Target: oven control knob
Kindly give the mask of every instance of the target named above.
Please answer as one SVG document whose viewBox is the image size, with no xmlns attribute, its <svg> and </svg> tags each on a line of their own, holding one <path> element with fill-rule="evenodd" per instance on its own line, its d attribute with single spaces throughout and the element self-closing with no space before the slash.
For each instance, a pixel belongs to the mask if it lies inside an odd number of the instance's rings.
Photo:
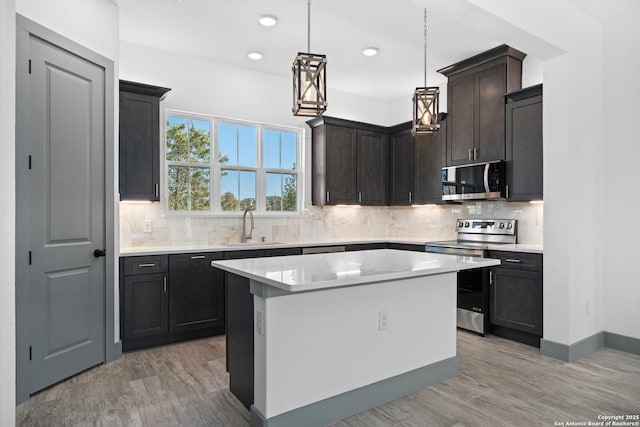
<svg viewBox="0 0 640 427">
<path fill-rule="evenodd" d="M 513 226 L 513 224 L 512 223 L 508 223 L 507 225 L 507 229 L 511 229 Z"/>
<path fill-rule="evenodd" d="M 464 223 L 462 222 L 458 222 L 458 227 L 461 227 L 459 228 L 463 227 Z"/>
<path fill-rule="evenodd" d="M 467 228 L 471 225 L 470 224 L 469 222 L 465 222 L 464 227 L 468 227 Z"/>
<path fill-rule="evenodd" d="M 500 229 L 504 229 L 505 225 L 502 221 L 499 225 L 499 227 Z"/>
</svg>

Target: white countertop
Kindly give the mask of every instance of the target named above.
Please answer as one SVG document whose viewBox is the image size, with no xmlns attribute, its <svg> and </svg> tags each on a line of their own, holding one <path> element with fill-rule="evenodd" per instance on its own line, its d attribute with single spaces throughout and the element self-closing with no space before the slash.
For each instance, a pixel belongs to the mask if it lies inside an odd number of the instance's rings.
<svg viewBox="0 0 640 427">
<path fill-rule="evenodd" d="M 120 256 L 139 256 L 209 252 L 233 251 L 240 250 L 272 249 L 281 248 L 361 244 L 376 243 L 395 243 L 404 244 L 423 245 L 432 240 L 423 238 L 342 238 L 340 239 L 327 239 L 303 240 L 292 242 L 279 241 L 277 242 L 253 242 L 210 245 L 206 244 L 198 245 L 181 245 L 124 247 L 120 249 Z M 502 244 L 488 247 L 492 250 L 500 250 L 518 252 L 543 253 L 543 245 L 521 244 Z"/>
<path fill-rule="evenodd" d="M 387 249 L 333 253 L 217 261 L 212 261 L 211 266 L 290 292 L 307 291 L 372 283 L 453 272 L 469 269 L 499 265 L 499 260 Z"/>
<path fill-rule="evenodd" d="M 148 246 L 126 247 L 120 248 L 120 256 L 134 256 L 189 253 L 202 252 L 211 252 L 245 250 L 268 249 L 298 247 L 344 245 L 393 242 L 394 243 L 424 245 L 429 239 L 411 238 L 397 238 L 393 239 L 377 238 L 343 238 L 339 239 L 326 239 L 304 240 L 292 242 L 279 241 L 255 242 L 205 245 L 190 245 Z"/>
<path fill-rule="evenodd" d="M 543 245 L 523 244 L 500 244 L 498 245 L 491 245 L 487 248 L 490 250 L 495 250 L 513 252 L 517 252 L 534 253 L 543 254 Z"/>
</svg>

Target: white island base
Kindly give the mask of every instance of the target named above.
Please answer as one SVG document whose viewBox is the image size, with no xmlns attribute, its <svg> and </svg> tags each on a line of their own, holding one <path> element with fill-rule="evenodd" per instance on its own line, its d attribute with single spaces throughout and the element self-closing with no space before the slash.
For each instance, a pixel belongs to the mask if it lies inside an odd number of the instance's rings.
<svg viewBox="0 0 640 427">
<path fill-rule="evenodd" d="M 251 426 L 323 426 L 390 401 L 458 374 L 456 350 L 456 272 L 461 269 L 477 268 L 500 263 L 494 260 L 468 259 L 453 256 L 388 250 L 281 257 L 277 258 L 212 262 L 213 266 L 250 279 L 250 289 L 253 296 L 254 332 L 254 402 L 251 408 Z M 302 273 L 300 262 L 308 264 L 317 273 Z M 399 257 L 404 260 L 402 272 L 395 263 Z M 338 259 L 343 268 L 333 272 Z M 276 273 L 275 263 L 279 263 L 281 269 Z M 329 282 L 324 275 L 335 278 Z"/>
</svg>

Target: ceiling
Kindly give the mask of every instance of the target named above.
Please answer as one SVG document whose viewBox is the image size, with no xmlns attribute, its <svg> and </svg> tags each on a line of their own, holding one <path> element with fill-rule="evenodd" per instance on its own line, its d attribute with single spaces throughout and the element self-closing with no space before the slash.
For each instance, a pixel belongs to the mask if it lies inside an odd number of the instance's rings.
<svg viewBox="0 0 640 427">
<path fill-rule="evenodd" d="M 379 99 L 392 100 L 410 96 L 414 88 L 423 84 L 423 8 L 428 7 L 428 84 L 439 84 L 446 79 L 435 70 L 504 43 L 525 50 L 512 42 L 522 38 L 522 31 L 464 0 L 314 0 L 311 5 L 311 53 L 327 54 L 327 79 L 330 88 Z M 117 0 L 120 11 L 120 40 L 188 55 L 209 58 L 216 61 L 262 72 L 289 77 L 295 53 L 307 51 L 307 2 L 303 0 Z M 280 19 L 275 27 L 265 28 L 257 22 L 261 14 L 274 14 Z M 380 49 L 378 56 L 366 57 L 360 52 L 370 45 Z M 262 52 L 263 60 L 255 62 L 246 56 L 251 51 Z"/>
</svg>

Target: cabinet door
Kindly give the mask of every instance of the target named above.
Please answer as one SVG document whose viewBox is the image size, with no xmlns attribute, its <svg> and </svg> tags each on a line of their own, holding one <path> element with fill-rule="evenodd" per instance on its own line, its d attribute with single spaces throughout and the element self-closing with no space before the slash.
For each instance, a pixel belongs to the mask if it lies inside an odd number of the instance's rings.
<svg viewBox="0 0 640 427">
<path fill-rule="evenodd" d="M 387 173 L 388 157 L 388 136 L 382 133 L 358 130 L 357 133 L 357 175 L 358 203 L 365 205 L 387 205 L 387 193 L 388 177 Z"/>
<path fill-rule="evenodd" d="M 123 315 L 124 333 L 123 340 L 167 334 L 168 328 L 168 307 L 167 276 L 163 274 L 143 274 L 124 277 Z"/>
<path fill-rule="evenodd" d="M 542 95 L 506 104 L 506 172 L 508 187 L 508 201 L 515 201 L 543 200 L 543 148 Z"/>
<path fill-rule="evenodd" d="M 389 185 L 389 205 L 411 205 L 415 196 L 414 191 L 414 138 L 409 129 L 391 135 L 389 139 L 390 156 L 389 163 L 389 172 L 390 178 Z"/>
<path fill-rule="evenodd" d="M 155 97 L 127 92 L 120 92 L 119 153 L 119 188 L 121 200 L 140 200 L 159 201 L 159 99 Z"/>
<path fill-rule="evenodd" d="M 491 161 L 505 159 L 505 116 L 504 97 L 506 90 L 506 64 L 502 63 L 477 73 L 475 77 L 475 109 L 474 120 L 475 136 L 472 156 L 474 161 Z"/>
<path fill-rule="evenodd" d="M 354 204 L 357 202 L 356 177 L 356 154 L 357 138 L 355 129 L 338 126 L 326 125 L 326 168 L 324 177 L 314 176 L 314 179 L 325 179 L 326 183 L 326 191 L 325 200 L 326 204 Z"/>
<path fill-rule="evenodd" d="M 490 284 L 490 323 L 537 335 L 542 337 L 542 273 L 538 272 L 501 268 L 493 268 Z"/>
<path fill-rule="evenodd" d="M 448 114 L 447 119 L 448 123 L 447 130 L 447 166 L 453 166 L 472 162 L 472 152 L 474 145 L 474 97 L 475 79 L 473 74 L 462 76 L 458 76 L 454 78 L 450 78 L 448 82 Z"/>
<path fill-rule="evenodd" d="M 415 185 L 414 204 L 442 204 L 442 155 L 446 138 L 447 124 L 446 120 L 440 123 L 441 129 L 437 132 L 430 135 L 417 135 L 415 139 Z"/>
<path fill-rule="evenodd" d="M 224 325 L 224 280 L 221 270 L 212 268 L 210 262 L 217 259 L 222 259 L 222 253 L 204 254 L 171 255 L 169 259 L 170 268 L 169 307 L 169 318 L 170 322 L 169 331 L 173 333 L 197 330 Z"/>
</svg>

